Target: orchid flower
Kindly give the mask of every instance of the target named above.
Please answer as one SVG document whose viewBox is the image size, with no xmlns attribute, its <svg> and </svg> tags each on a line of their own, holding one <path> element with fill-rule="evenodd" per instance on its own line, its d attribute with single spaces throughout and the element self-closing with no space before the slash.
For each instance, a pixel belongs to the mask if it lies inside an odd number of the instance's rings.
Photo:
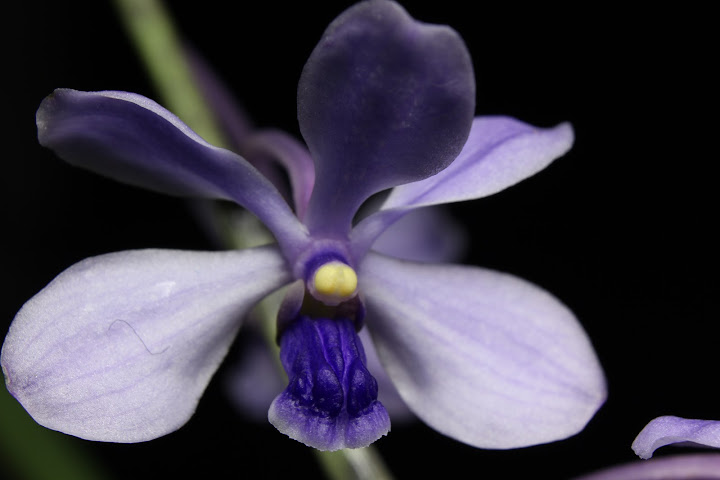
<svg viewBox="0 0 720 480">
<path fill-rule="evenodd" d="M 168 434 L 187 422 L 250 309 L 268 294 L 289 285 L 277 317 L 281 362 L 289 376 L 288 387 L 269 405 L 269 421 L 288 436 L 323 451 L 366 446 L 389 432 L 390 421 L 367 363 L 360 331 L 366 328 L 388 375 L 406 404 L 420 420 L 453 439 L 481 448 L 513 448 L 564 439 L 582 429 L 606 398 L 604 375 L 587 336 L 571 311 L 546 291 L 514 276 L 475 267 L 415 262 L 376 253 L 372 247 L 381 234 L 411 211 L 422 207 L 479 198 L 496 193 L 538 172 L 570 148 L 574 135 L 569 123 L 543 130 L 506 117 L 474 117 L 475 82 L 470 57 L 458 33 L 447 27 L 419 23 L 391 0 L 367 0 L 348 9 L 330 24 L 302 71 L 298 89 L 298 119 L 308 150 L 291 148 L 278 137 L 264 136 L 258 146 L 285 159 L 292 188 L 292 209 L 272 182 L 240 155 L 208 144 L 175 116 L 148 98 L 122 91 L 82 92 L 60 88 L 42 102 L 37 114 L 39 142 L 70 163 L 124 182 L 170 194 L 234 201 L 254 214 L 270 231 L 278 243 L 250 249 L 220 252 L 157 250 L 126 251 L 89 258 L 67 269 L 20 309 L 3 344 L 1 362 L 8 389 L 40 425 L 89 440 L 137 443 Z M 391 190 L 380 209 L 358 222 L 355 213 L 372 195 Z"/>
</svg>

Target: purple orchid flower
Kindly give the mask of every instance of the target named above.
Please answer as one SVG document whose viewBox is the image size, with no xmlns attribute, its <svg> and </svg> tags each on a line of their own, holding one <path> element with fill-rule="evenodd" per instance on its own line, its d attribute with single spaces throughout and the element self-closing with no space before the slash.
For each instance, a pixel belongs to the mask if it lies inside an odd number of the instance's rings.
<svg viewBox="0 0 720 480">
<path fill-rule="evenodd" d="M 585 332 L 570 311 L 550 294 L 517 277 L 474 267 L 418 263 L 372 252 L 374 241 L 395 222 L 416 208 L 478 198 L 498 192 L 536 173 L 571 148 L 574 133 L 568 124 L 542 130 L 507 117 L 474 117 L 475 84 L 470 57 L 460 37 L 451 28 L 418 23 L 393 1 L 369 0 L 351 7 L 331 23 L 303 69 L 298 88 L 298 118 L 313 162 L 288 162 L 294 212 L 270 180 L 238 154 L 209 145 L 172 114 L 147 98 L 124 92 L 80 92 L 61 88 L 45 99 L 36 114 L 40 141 L 68 162 L 124 182 L 172 194 L 234 201 L 256 215 L 274 235 L 277 245 L 225 252 L 150 250 L 126 251 L 89 258 L 64 271 L 19 310 L 3 345 L 1 362 L 8 389 L 41 425 L 87 439 L 120 442 L 147 441 L 178 429 L 191 417 L 202 394 L 237 333 L 243 317 L 263 296 L 291 284 L 278 316 L 278 339 L 289 385 L 271 404 L 268 418 L 281 432 L 322 451 L 366 446 L 390 431 L 388 412 L 377 399 L 377 383 L 369 371 L 358 331 L 366 325 L 385 369 L 408 407 L 421 419 L 441 433 L 479 448 L 514 448 L 566 438 L 582 429 L 606 398 L 604 375 Z M 392 188 L 381 208 L 354 225 L 355 213 L 371 195 Z M 285 159 L 304 156 L 280 139 L 267 136 L 258 140 L 264 151 L 280 148 Z"/>
</svg>

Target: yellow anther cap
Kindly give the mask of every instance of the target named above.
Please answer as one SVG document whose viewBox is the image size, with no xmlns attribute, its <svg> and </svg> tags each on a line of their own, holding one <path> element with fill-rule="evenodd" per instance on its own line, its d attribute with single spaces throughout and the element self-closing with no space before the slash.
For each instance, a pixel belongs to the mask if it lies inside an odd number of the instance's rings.
<svg viewBox="0 0 720 480">
<path fill-rule="evenodd" d="M 355 296 L 358 282 L 356 273 L 351 267 L 344 263 L 337 261 L 331 261 L 320 266 L 315 272 L 312 279 L 311 292 L 318 300 L 330 305 L 336 305 Z"/>
</svg>

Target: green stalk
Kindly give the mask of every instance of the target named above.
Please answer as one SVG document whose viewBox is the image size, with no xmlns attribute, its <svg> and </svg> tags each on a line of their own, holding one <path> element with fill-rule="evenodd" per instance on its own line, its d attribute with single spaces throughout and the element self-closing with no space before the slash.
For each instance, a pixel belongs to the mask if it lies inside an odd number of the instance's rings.
<svg viewBox="0 0 720 480">
<path fill-rule="evenodd" d="M 116 7 L 127 32 L 147 70 L 151 80 L 160 96 L 160 102 L 180 118 L 197 133 L 211 144 L 222 147 L 226 145 L 214 116 L 204 101 L 202 95 L 193 78 L 181 42 L 171 19 L 161 1 L 153 0 L 115 0 Z"/>
<path fill-rule="evenodd" d="M 314 449 L 316 457 L 327 477 L 331 479 L 360 480 L 394 480 L 392 475 L 379 454 L 372 445 L 368 447 L 357 449 L 347 449 L 334 452 L 322 452 Z"/>
</svg>

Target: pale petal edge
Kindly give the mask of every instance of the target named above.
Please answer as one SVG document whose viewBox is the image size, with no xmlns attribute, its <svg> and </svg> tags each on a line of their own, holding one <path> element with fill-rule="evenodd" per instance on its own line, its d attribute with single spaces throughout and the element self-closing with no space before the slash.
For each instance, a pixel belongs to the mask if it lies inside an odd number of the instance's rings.
<svg viewBox="0 0 720 480">
<path fill-rule="evenodd" d="M 641 458 L 646 459 L 651 458 L 655 450 L 663 446 L 674 444 L 720 448 L 720 421 L 695 419 L 689 419 L 673 416 L 662 416 L 654 419 L 647 424 L 635 439 L 632 445 L 633 451 Z"/>
</svg>

